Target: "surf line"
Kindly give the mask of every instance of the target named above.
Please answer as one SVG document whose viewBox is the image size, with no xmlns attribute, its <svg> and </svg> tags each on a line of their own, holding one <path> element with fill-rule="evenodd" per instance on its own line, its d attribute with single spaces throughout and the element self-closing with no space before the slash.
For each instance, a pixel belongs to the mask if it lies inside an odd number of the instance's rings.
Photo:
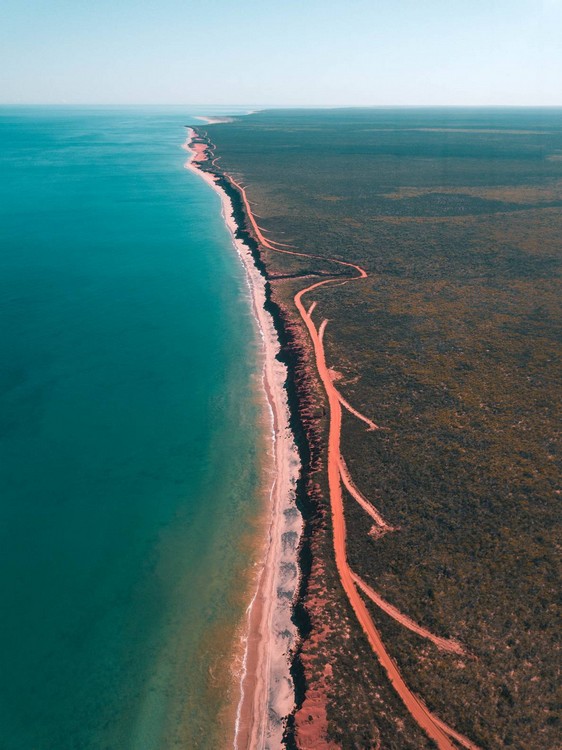
<svg viewBox="0 0 562 750">
<path fill-rule="evenodd" d="M 256 266 L 250 247 L 236 236 L 239 228 L 235 220 L 232 200 L 217 181 L 217 176 L 197 167 L 207 159 L 206 149 L 192 128 L 188 128 L 188 136 L 183 148 L 190 154 L 185 166 L 200 176 L 220 196 L 223 217 L 230 233 L 232 242 L 245 269 L 254 315 L 262 343 L 262 386 L 269 414 L 273 480 L 269 488 L 269 517 L 263 557 L 254 585 L 255 591 L 246 611 L 242 664 L 239 673 L 239 694 L 234 731 L 234 750 L 261 748 L 267 743 L 280 747 L 284 728 L 283 720 L 294 708 L 294 692 L 288 656 L 296 638 L 296 628 L 292 621 L 292 603 L 299 583 L 297 558 L 302 519 L 295 506 L 296 485 L 300 472 L 300 458 L 292 430 L 285 386 L 288 370 L 278 359 L 280 344 L 272 316 L 265 308 L 266 296 L 265 278 Z M 283 573 L 288 565 L 295 572 L 289 581 Z M 282 544 L 286 533 L 295 540 L 293 545 Z"/>
</svg>

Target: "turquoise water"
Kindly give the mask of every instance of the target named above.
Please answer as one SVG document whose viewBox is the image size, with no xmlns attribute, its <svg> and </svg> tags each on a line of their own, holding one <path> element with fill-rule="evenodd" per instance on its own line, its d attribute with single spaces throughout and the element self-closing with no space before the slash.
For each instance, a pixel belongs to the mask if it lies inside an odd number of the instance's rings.
<svg viewBox="0 0 562 750">
<path fill-rule="evenodd" d="M 260 403 L 256 395 L 257 341 L 243 272 L 221 219 L 218 198 L 198 177 L 183 169 L 185 126 L 194 116 L 180 109 L 5 109 L 0 109 L 1 158 L 0 199 L 1 368 L 0 383 L 0 747 L 4 750 L 144 750 L 217 747 L 233 626 L 243 610 L 243 581 L 248 563 L 247 531 L 258 504 Z"/>
</svg>

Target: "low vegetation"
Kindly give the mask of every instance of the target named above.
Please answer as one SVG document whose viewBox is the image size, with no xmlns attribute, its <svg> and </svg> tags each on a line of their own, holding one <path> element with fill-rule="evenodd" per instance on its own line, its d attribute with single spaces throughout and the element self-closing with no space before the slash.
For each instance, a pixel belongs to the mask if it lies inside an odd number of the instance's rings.
<svg viewBox="0 0 562 750">
<path fill-rule="evenodd" d="M 352 284 L 319 288 L 309 299 L 317 301 L 315 320 L 329 319 L 325 337 L 329 365 L 339 373 L 338 386 L 347 400 L 386 429 L 370 433 L 350 415 L 345 416 L 341 447 L 355 482 L 396 530 L 380 538 L 370 535 L 369 517 L 348 497 L 348 549 L 351 566 L 384 598 L 437 634 L 456 638 L 466 647 L 466 656 L 444 654 L 373 607 L 373 617 L 407 681 L 435 713 L 483 748 L 554 749 L 559 743 L 560 694 L 557 593 L 560 589 L 559 550 L 556 537 L 560 498 L 560 288 L 558 279 L 562 223 L 562 125 L 554 110 L 413 110 L 272 111 L 198 129 L 216 144 L 220 168 L 244 182 L 261 226 L 277 241 L 323 258 L 338 258 L 365 266 L 370 277 Z M 310 542 L 314 560 L 305 599 L 311 607 L 313 649 L 303 645 L 305 683 L 325 690 L 330 738 L 343 748 L 417 748 L 431 746 L 405 712 L 367 646 L 338 586 L 331 555 L 324 463 L 320 458 L 311 475 L 316 517 Z M 308 284 L 311 274 L 341 273 L 331 263 L 264 251 L 274 301 L 296 325 L 291 294 Z M 309 417 L 319 435 L 325 427 L 325 406 L 318 392 Z M 303 366 L 312 366 L 304 351 Z"/>
</svg>

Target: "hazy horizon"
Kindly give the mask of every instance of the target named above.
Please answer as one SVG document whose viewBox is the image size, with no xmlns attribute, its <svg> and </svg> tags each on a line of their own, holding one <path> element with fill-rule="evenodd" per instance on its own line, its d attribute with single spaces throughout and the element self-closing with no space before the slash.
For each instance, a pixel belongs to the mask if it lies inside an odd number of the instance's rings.
<svg viewBox="0 0 562 750">
<path fill-rule="evenodd" d="M 233 107 L 232 102 L 258 102 L 258 108 L 322 106 L 562 106 L 559 72 L 562 68 L 562 45 L 558 35 L 562 24 L 562 0 L 507 0 L 462 2 L 458 0 L 430 0 L 422 5 L 412 0 L 399 0 L 391 6 L 376 0 L 355 0 L 345 6 L 320 0 L 275 2 L 208 0 L 204 8 L 190 1 L 164 0 L 157 6 L 147 0 L 99 1 L 95 7 L 82 1 L 58 0 L 5 0 L 0 41 L 0 103 L 7 105 L 167 105 Z"/>
<path fill-rule="evenodd" d="M 188 108 L 192 114 L 194 110 L 204 111 L 210 118 L 215 114 L 248 115 L 268 110 L 297 110 L 332 109 L 336 110 L 369 109 L 475 109 L 489 110 L 498 109 L 522 109 L 551 110 L 562 109 L 562 104 L 419 104 L 348 104 L 340 105 L 328 103 L 311 105 L 303 104 L 278 104 L 256 105 L 235 103 L 229 104 L 217 103 L 165 102 L 158 103 L 142 101 L 124 103 L 112 102 L 37 102 L 0 102 L 0 108 L 77 108 L 81 107 L 94 109 L 99 108 L 116 109 L 139 108 Z"/>
</svg>

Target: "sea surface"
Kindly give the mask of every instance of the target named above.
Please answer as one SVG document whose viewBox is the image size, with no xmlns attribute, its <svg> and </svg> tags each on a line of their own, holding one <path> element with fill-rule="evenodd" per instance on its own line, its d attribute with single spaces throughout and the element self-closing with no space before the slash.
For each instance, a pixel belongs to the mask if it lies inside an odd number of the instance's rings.
<svg viewBox="0 0 562 750">
<path fill-rule="evenodd" d="M 259 387 L 260 349 L 244 274 L 221 217 L 219 198 L 197 176 L 184 169 L 185 124 L 195 123 L 196 112 L 182 109 L 0 108 L 0 352 L 0 750 L 168 750 L 172 748 L 218 748 L 225 734 L 231 648 L 243 611 L 259 503 L 263 411 Z"/>
</svg>

